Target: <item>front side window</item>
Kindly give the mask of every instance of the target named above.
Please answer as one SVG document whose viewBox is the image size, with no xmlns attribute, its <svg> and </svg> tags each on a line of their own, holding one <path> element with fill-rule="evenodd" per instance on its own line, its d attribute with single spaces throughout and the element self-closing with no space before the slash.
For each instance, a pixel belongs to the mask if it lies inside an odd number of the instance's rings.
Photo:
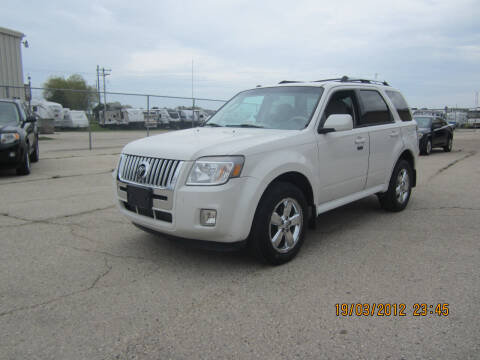
<svg viewBox="0 0 480 360">
<path fill-rule="evenodd" d="M 19 113 L 18 113 L 16 105 L 14 103 L 6 102 L 0 102 L 0 125 L 14 125 L 18 124 L 19 120 Z"/>
<path fill-rule="evenodd" d="M 368 126 L 375 125 L 384 124 L 392 122 L 392 116 L 389 110 L 387 105 L 384 100 L 378 92 L 374 90 L 361 90 L 358 92 L 362 105 L 362 109 L 360 117 L 360 126 Z"/>
<path fill-rule="evenodd" d="M 323 92 L 323 88 L 319 87 L 293 86 L 286 87 L 266 88 L 259 88 L 242 92 L 235 96 L 214 115 L 208 121 L 204 126 L 248 127 L 259 128 L 299 130 L 304 129 L 310 121 L 320 98 Z"/>
<path fill-rule="evenodd" d="M 395 91 L 386 91 L 387 94 L 390 99 L 395 107 L 402 121 L 411 121 L 412 119 L 411 113 L 409 108 L 405 100 L 401 94 L 399 92 Z"/>
<path fill-rule="evenodd" d="M 348 114 L 352 116 L 352 119 L 355 125 L 357 121 L 355 102 L 354 97 L 354 92 L 350 90 L 341 90 L 333 94 L 330 98 L 327 105 L 324 110 L 321 123 L 323 125 L 326 120 L 330 115 L 339 114 Z"/>
</svg>

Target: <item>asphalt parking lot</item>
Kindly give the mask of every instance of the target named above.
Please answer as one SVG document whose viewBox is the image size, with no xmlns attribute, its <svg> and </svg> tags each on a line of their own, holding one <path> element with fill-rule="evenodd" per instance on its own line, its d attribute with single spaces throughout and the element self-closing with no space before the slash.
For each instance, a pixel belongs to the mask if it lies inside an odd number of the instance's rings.
<svg viewBox="0 0 480 360">
<path fill-rule="evenodd" d="M 317 229 L 308 233 L 303 249 L 294 261 L 279 267 L 262 266 L 245 253 L 219 253 L 206 251 L 140 231 L 122 218 L 114 207 L 111 171 L 115 166 L 121 146 L 145 132 L 123 132 L 94 133 L 95 150 L 88 151 L 88 133 L 57 133 L 40 142 L 40 161 L 32 165 L 32 175 L 20 178 L 5 169 L 0 172 L 0 359 L 7 359 L 291 359 L 477 359 L 480 351 L 480 131 L 456 131 L 453 152 L 434 151 L 429 157 L 421 157 L 418 168 L 419 182 L 406 211 L 394 214 L 382 211 L 374 196 L 321 215 L 317 221 Z M 405 316 L 336 316 L 336 303 L 406 304 Z M 413 316 L 414 303 L 449 304 L 449 316 Z"/>
</svg>

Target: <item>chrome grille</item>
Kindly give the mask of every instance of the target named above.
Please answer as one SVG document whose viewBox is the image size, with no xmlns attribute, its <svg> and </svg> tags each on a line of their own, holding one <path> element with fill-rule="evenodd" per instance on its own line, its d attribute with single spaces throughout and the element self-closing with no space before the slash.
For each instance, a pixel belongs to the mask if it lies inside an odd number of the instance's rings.
<svg viewBox="0 0 480 360">
<path fill-rule="evenodd" d="M 122 154 L 119 166 L 119 179 L 126 182 L 155 187 L 172 189 L 174 186 L 183 162 L 179 160 L 162 159 L 149 157 L 145 157 L 133 155 Z M 145 168 L 145 174 L 141 177 L 142 171 L 138 169 L 143 165 Z"/>
</svg>

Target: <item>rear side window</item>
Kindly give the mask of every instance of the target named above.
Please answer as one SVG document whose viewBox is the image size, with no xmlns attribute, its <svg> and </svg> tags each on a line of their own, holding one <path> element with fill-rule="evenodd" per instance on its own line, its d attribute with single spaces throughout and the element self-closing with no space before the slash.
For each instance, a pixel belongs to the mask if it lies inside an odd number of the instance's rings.
<svg viewBox="0 0 480 360">
<path fill-rule="evenodd" d="M 384 100 L 378 92 L 374 90 L 361 90 L 358 92 L 362 105 L 362 109 L 359 124 L 361 126 L 366 126 L 383 124 L 392 122 L 393 118 Z"/>
<path fill-rule="evenodd" d="M 412 119 L 411 113 L 405 100 L 402 95 L 398 92 L 394 91 L 386 91 L 387 94 L 390 99 L 395 107 L 402 121 L 411 121 Z"/>
</svg>

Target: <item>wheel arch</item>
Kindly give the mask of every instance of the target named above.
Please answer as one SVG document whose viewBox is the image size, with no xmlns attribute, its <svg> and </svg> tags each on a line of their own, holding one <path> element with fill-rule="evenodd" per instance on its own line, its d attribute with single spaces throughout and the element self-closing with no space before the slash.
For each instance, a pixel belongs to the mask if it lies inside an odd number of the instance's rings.
<svg viewBox="0 0 480 360">
<path fill-rule="evenodd" d="M 261 189 L 256 206 L 255 213 L 256 214 L 259 206 L 264 196 L 271 187 L 280 182 L 284 182 L 289 183 L 297 187 L 304 194 L 307 204 L 309 213 L 307 217 L 315 217 L 316 213 L 315 199 L 312 185 L 307 176 L 299 171 L 293 170 L 291 171 L 286 171 L 282 173 L 278 174 L 268 181 L 266 185 Z M 255 219 L 255 215 L 252 222 L 253 223 Z"/>
<path fill-rule="evenodd" d="M 303 174 L 297 171 L 290 171 L 277 176 L 273 179 L 268 185 L 264 192 L 268 190 L 272 185 L 278 182 L 285 182 L 290 183 L 300 189 L 304 195 L 308 205 L 313 207 L 314 203 L 314 195 L 312 186 L 310 182 L 307 177 Z"/>
<path fill-rule="evenodd" d="M 415 187 L 417 182 L 416 165 L 415 161 L 415 157 L 412 152 L 408 149 L 405 149 L 399 156 L 395 164 L 396 165 L 400 160 L 404 160 L 408 162 L 413 172 L 412 187 Z"/>
</svg>

